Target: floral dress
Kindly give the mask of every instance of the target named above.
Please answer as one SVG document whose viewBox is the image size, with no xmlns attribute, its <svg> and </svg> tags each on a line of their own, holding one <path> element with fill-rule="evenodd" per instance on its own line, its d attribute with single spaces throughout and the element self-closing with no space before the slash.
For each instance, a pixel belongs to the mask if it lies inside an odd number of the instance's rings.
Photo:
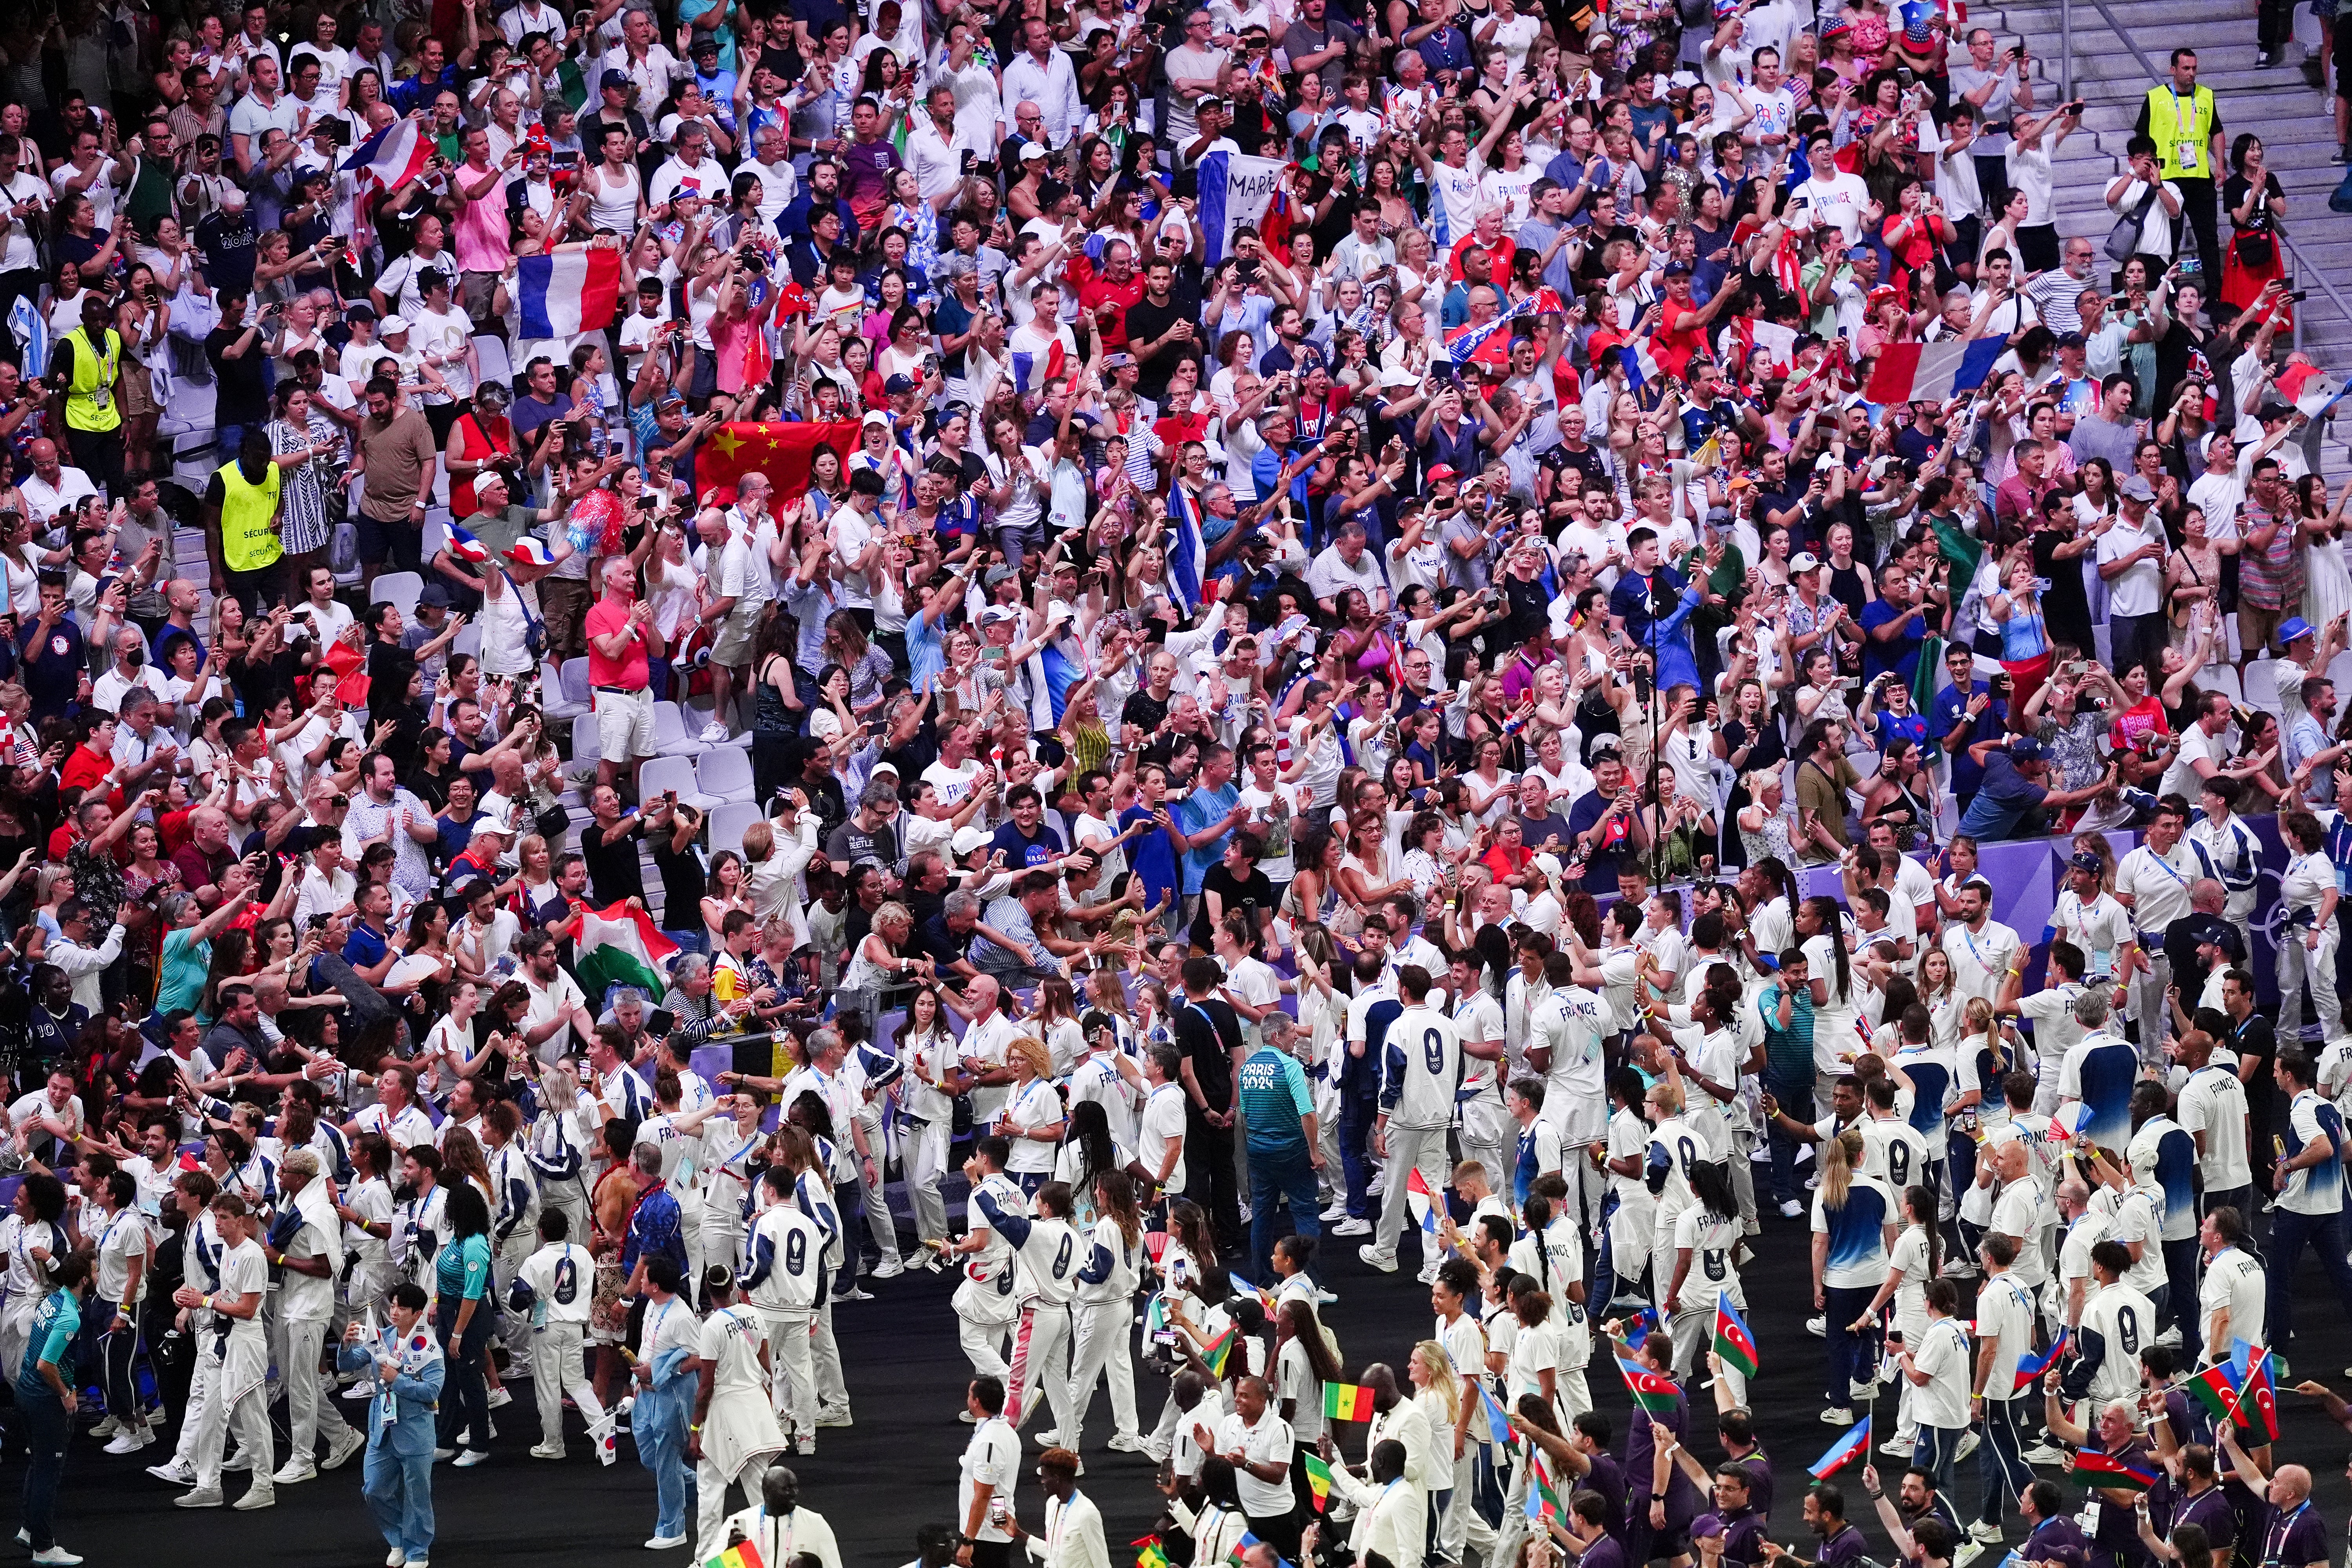
<svg viewBox="0 0 2352 1568">
<path fill-rule="evenodd" d="M 901 227 L 908 237 L 907 265 L 911 271 L 919 273 L 927 281 L 919 298 L 929 299 L 936 280 L 940 259 L 937 247 L 939 237 L 938 216 L 928 203 L 919 202 L 911 206 L 894 203 L 886 216 L 886 226 Z"/>
</svg>

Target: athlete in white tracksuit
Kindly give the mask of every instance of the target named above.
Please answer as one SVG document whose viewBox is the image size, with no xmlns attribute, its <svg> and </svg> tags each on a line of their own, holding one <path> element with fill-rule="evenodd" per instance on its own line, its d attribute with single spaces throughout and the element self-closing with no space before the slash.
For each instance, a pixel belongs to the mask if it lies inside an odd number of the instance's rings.
<svg viewBox="0 0 2352 1568">
<path fill-rule="evenodd" d="M 1103 1211 L 1093 1226 L 1087 1259 L 1078 1273 L 1070 1386 L 1076 1423 L 1061 1434 L 1063 1447 L 1080 1452 L 1083 1423 L 1097 1377 L 1108 1376 L 1114 1423 L 1113 1447 L 1140 1451 L 1131 1348 L 1132 1299 L 1139 1286 L 1146 1253 L 1142 1224 L 1136 1212 L 1132 1177 L 1114 1170 L 1097 1177 L 1097 1206 Z M 1122 1215 L 1131 1230 L 1122 1228 Z"/>
<path fill-rule="evenodd" d="M 973 1207 L 1011 1246 L 1018 1260 L 1016 1293 L 1021 1311 L 1014 1332 L 1005 1417 L 1017 1431 L 1037 1406 L 1040 1388 L 1054 1407 L 1057 1432 L 1075 1432 L 1080 1421 L 1071 1391 L 1072 1305 L 1080 1266 L 1077 1234 L 1068 1221 L 1072 1205 L 1067 1184 L 1048 1181 L 1036 1193 L 1034 1218 L 1005 1210 L 984 1187 L 973 1194 Z"/>
<path fill-rule="evenodd" d="M 950 1250 L 962 1256 L 963 1279 L 950 1299 L 959 1320 L 959 1342 L 976 1373 L 1003 1379 L 1010 1370 L 1003 1351 L 1020 1311 L 1015 1290 L 1016 1268 L 1010 1245 L 974 1205 L 968 1213 L 968 1232 Z M 1028 1199 L 1001 1167 L 1004 1141 L 991 1134 L 980 1139 L 964 1169 L 976 1198 L 984 1190 L 998 1213 L 1029 1215 Z"/>
<path fill-rule="evenodd" d="M 818 1401 L 811 1338 L 824 1283 L 823 1257 L 827 1238 L 819 1224 L 787 1200 L 792 1191 L 792 1176 L 780 1166 L 771 1166 L 761 1184 L 760 1200 L 766 1205 L 756 1214 L 747 1238 L 747 1267 L 741 1280 L 765 1332 L 769 1352 L 772 1409 L 782 1418 L 787 1438 L 800 1454 L 814 1454 Z"/>
<path fill-rule="evenodd" d="M 1433 982 L 1417 964 L 1400 971 L 1399 990 L 1403 1007 L 1388 1027 L 1381 1072 L 1380 1111 L 1375 1135 L 1386 1147 L 1386 1186 L 1374 1241 L 1359 1251 L 1367 1262 L 1384 1270 L 1395 1268 L 1398 1240 L 1407 1215 L 1410 1173 L 1418 1168 L 1431 1194 L 1443 1193 L 1448 1180 L 1446 1135 L 1454 1120 L 1455 1096 L 1464 1077 L 1459 1032 L 1450 1016 L 1425 1004 Z M 1423 1233 L 1423 1274 L 1433 1277 L 1440 1258 L 1438 1244 Z"/>
<path fill-rule="evenodd" d="M 506 1297 L 512 1315 L 523 1322 L 531 1342 L 534 1393 L 541 1421 L 541 1441 L 530 1450 L 535 1458 L 561 1458 L 565 1455 L 562 1399 L 568 1394 L 588 1423 L 589 1436 L 602 1463 L 611 1465 L 618 1458 L 614 1426 L 585 1373 L 583 1346 L 593 1305 L 595 1262 L 588 1249 L 570 1241 L 570 1215 L 562 1206 L 547 1205 L 538 1213 L 534 1235 L 540 1245 L 521 1264 Z"/>
</svg>

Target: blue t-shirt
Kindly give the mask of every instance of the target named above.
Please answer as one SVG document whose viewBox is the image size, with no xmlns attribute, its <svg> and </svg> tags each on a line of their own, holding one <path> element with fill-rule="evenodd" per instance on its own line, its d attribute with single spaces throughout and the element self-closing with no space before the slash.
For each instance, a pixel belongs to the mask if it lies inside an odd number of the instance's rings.
<svg viewBox="0 0 2352 1568">
<path fill-rule="evenodd" d="M 1990 754 L 1980 780 L 1959 825 L 1959 830 L 1983 841 L 2025 836 L 2029 827 L 2039 831 L 2037 815 L 2048 791 L 2019 774 L 2007 752 L 1996 752 Z"/>
<path fill-rule="evenodd" d="M 1244 1060 L 1238 1075 L 1239 1095 L 1244 1108 L 1249 1152 L 1266 1156 L 1303 1155 L 1307 1150 L 1302 1119 L 1315 1110 L 1304 1069 L 1296 1058 L 1270 1047 L 1262 1047 Z"/>
<path fill-rule="evenodd" d="M 60 1289 L 50 1293 L 37 1309 L 16 1381 L 18 1399 L 37 1398 L 57 1402 L 57 1393 L 37 1370 L 43 1360 L 57 1367 L 68 1381 L 73 1376 L 68 1353 L 81 1323 L 80 1303 L 70 1290 Z"/>
<path fill-rule="evenodd" d="M 1907 685 L 1916 681 L 1918 658 L 1925 638 L 1924 621 L 1913 616 L 1913 606 L 1897 607 L 1880 598 L 1865 605 L 1860 621 L 1865 636 L 1863 644 L 1863 672 L 1866 681 L 1890 672 L 1899 675 Z M 1905 624 L 1902 632 L 1888 641 L 1881 642 L 1865 635 L 1899 619 Z"/>
<path fill-rule="evenodd" d="M 21 659 L 21 679 L 31 698 L 33 717 L 43 718 L 63 715 L 73 703 L 86 660 L 85 643 L 79 628 L 68 618 L 57 623 L 37 647 L 34 639 L 38 622 L 25 623 L 17 634 Z"/>
<path fill-rule="evenodd" d="M 1238 788 L 1231 782 L 1213 792 L 1197 785 L 1186 798 L 1177 804 L 1173 820 L 1187 836 L 1197 834 L 1225 818 L 1238 801 Z M 1230 832 L 1185 852 L 1182 870 L 1184 893 L 1188 896 L 1198 894 L 1207 870 L 1221 860 Z"/>
<path fill-rule="evenodd" d="M 1015 824 L 1008 821 L 996 829 L 992 840 L 992 848 L 1003 851 L 1008 867 L 1037 867 L 1063 854 L 1063 846 L 1057 832 L 1041 823 L 1034 836 L 1024 837 Z"/>
<path fill-rule="evenodd" d="M 1977 791 L 1985 775 L 1985 768 L 1972 760 L 1966 748 L 1975 742 L 1997 738 L 2005 725 L 2007 702 L 1997 699 L 1988 701 L 1970 730 L 1962 735 L 1959 746 L 1950 752 L 1952 789 L 1957 798 L 1967 799 Z M 1930 730 L 1940 744 L 1959 725 L 1971 697 L 1990 694 L 1988 683 L 1978 679 L 1964 689 L 1955 683 L 1937 694 L 1930 710 Z"/>
<path fill-rule="evenodd" d="M 1152 814 L 1139 805 L 1130 806 L 1119 814 L 1117 825 L 1122 833 L 1139 821 L 1150 826 L 1150 829 L 1130 842 L 1128 852 L 1130 868 L 1144 880 L 1147 907 L 1159 902 L 1162 894 L 1177 888 L 1179 874 L 1172 846 L 1167 835 L 1158 829 Z"/>
</svg>

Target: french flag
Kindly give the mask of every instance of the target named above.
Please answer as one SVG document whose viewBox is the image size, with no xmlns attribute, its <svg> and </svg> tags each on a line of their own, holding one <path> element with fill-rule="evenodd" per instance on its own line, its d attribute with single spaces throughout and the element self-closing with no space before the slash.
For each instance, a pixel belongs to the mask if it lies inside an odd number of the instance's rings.
<svg viewBox="0 0 2352 1568">
<path fill-rule="evenodd" d="M 423 133 L 416 120 L 402 117 L 373 133 L 354 149 L 342 166 L 346 172 L 358 171 L 388 191 L 423 172 L 434 145 Z"/>
<path fill-rule="evenodd" d="M 600 247 L 520 258 L 518 265 L 521 334 L 527 339 L 569 337 L 611 325 L 618 308 L 621 268 L 618 249 Z"/>
<path fill-rule="evenodd" d="M 488 563 L 490 556 L 489 550 L 467 530 L 453 525 L 450 529 L 448 549 L 459 560 L 477 564 Z"/>
</svg>

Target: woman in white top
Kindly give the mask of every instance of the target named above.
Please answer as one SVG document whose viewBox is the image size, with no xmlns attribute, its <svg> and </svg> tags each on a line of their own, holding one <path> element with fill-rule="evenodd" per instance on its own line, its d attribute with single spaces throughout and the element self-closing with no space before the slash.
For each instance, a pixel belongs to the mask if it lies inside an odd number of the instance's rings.
<svg viewBox="0 0 2352 1568">
<path fill-rule="evenodd" d="M 2332 1041 L 2342 1033 L 2341 1004 L 2333 983 L 2337 938 L 2336 923 L 2336 879 L 2326 849 L 2326 831 L 2314 815 L 2298 810 L 2282 816 L 2280 825 L 2292 854 L 2279 887 L 2286 921 L 2278 944 L 2276 970 L 2281 997 L 2281 1018 L 2299 1021 L 2303 993 L 2308 988 L 2316 1005 L 2325 1039 Z"/>
<path fill-rule="evenodd" d="M 1925 1335 L 1928 1321 L 1924 1300 L 1925 1284 L 1937 1273 L 1937 1199 L 1931 1188 L 1912 1184 L 1900 1197 L 1906 1226 L 1888 1253 L 1886 1277 L 1856 1322 L 1849 1326 L 1849 1332 L 1861 1333 L 1876 1321 L 1880 1311 L 1891 1298 L 1895 1310 L 1890 1328 L 1907 1345 L 1916 1348 Z M 1907 1379 L 1902 1382 L 1896 1436 L 1908 1447 L 1916 1434 L 1917 1423 L 1912 1409 L 1913 1386 Z"/>
<path fill-rule="evenodd" d="M 1055 1150 L 1065 1131 L 1065 1116 L 1060 1098 L 1051 1079 L 1052 1059 L 1045 1045 L 1033 1036 L 1020 1036 L 1006 1044 L 1006 1062 L 1016 1072 L 994 1130 L 1012 1142 L 1006 1172 L 1031 1197 L 1052 1174 Z"/>
<path fill-rule="evenodd" d="M 1437 1455 L 1450 1458 L 1453 1451 L 1453 1436 L 1464 1401 L 1471 1396 L 1443 1343 L 1433 1338 L 1417 1342 L 1408 1363 L 1408 1375 L 1414 1390 L 1413 1403 L 1420 1408 L 1435 1440 Z M 1432 1479 L 1447 1483 L 1432 1489 L 1431 1501 L 1437 1516 L 1443 1519 L 1453 1499 L 1453 1466 L 1443 1458 L 1432 1466 Z"/>
<path fill-rule="evenodd" d="M 1513 1399 L 1530 1394 L 1541 1399 L 1564 1430 L 1575 1413 L 1562 1409 L 1560 1371 L 1563 1334 L 1550 1296 L 1536 1287 L 1532 1277 L 1522 1276 L 1524 1287 L 1516 1282 L 1511 1297 L 1511 1312 L 1517 1327 L 1508 1356 L 1508 1389 Z"/>
<path fill-rule="evenodd" d="M 1474 767 L 1464 776 L 1470 814 L 1489 827 L 1516 806 L 1515 775 L 1500 765 L 1502 752 L 1500 741 L 1490 734 L 1478 742 L 1474 755 Z"/>
<path fill-rule="evenodd" d="M 895 1037 L 897 1054 L 905 1072 L 900 1110 L 908 1138 L 902 1144 L 910 1203 L 919 1237 L 927 1241 L 947 1239 L 948 1226 L 940 1182 L 947 1166 L 955 1097 L 969 1081 L 960 1068 L 956 1041 L 934 986 L 925 985 L 908 999 L 907 1015 Z"/>
<path fill-rule="evenodd" d="M 991 427 L 989 449 L 981 454 L 989 477 L 990 493 L 985 499 L 994 508 L 996 538 L 1008 558 L 1017 561 L 1024 545 L 1042 542 L 1043 492 L 1046 476 L 1043 461 L 1034 449 L 1023 445 L 1020 426 L 1012 419 L 1000 419 Z"/>
<path fill-rule="evenodd" d="M 1862 985 L 1852 971 L 1842 922 L 1843 911 L 1837 900 L 1825 896 L 1806 899 L 1795 909 L 1795 931 L 1809 963 L 1809 983 L 1814 1003 L 1814 1058 L 1817 1069 L 1836 1076 L 1849 1069 L 1846 1064 L 1860 1048 L 1859 1005 Z"/>
</svg>

